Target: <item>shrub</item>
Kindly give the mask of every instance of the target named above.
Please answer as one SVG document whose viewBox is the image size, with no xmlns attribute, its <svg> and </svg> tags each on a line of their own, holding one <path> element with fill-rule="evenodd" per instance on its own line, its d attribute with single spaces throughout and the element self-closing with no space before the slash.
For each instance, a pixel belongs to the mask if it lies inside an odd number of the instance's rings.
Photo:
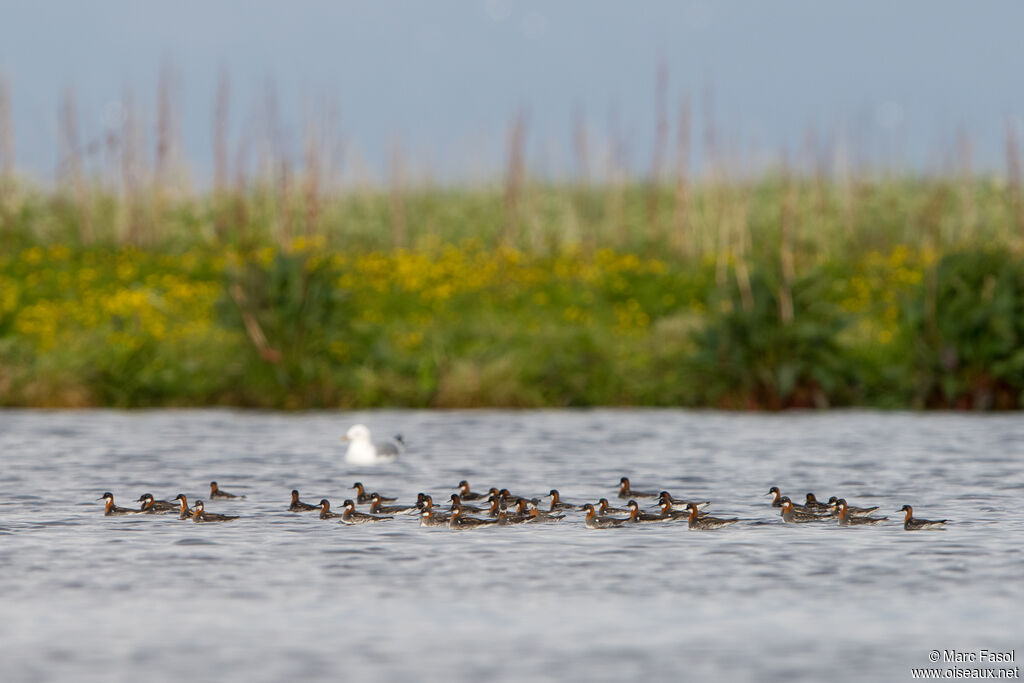
<svg viewBox="0 0 1024 683">
<path fill-rule="evenodd" d="M 1020 407 L 1024 402 L 1024 260 L 1006 250 L 984 248 L 955 252 L 945 255 L 903 306 L 906 323 L 903 327 L 913 354 L 908 361 L 912 374 L 915 404 L 919 407 L 995 408 L 1006 409 Z"/>
<path fill-rule="evenodd" d="M 695 333 L 696 351 L 688 362 L 698 402 L 728 408 L 752 408 L 823 407 L 832 402 L 850 401 L 851 374 L 846 370 L 837 340 L 846 320 L 827 295 L 828 280 L 816 271 L 797 280 L 792 289 L 794 318 L 787 322 L 780 317 L 779 289 L 774 280 L 762 270 L 751 274 L 751 302 L 746 309 L 736 287 L 719 294 L 709 307 L 710 312 L 704 327 Z"/>
</svg>

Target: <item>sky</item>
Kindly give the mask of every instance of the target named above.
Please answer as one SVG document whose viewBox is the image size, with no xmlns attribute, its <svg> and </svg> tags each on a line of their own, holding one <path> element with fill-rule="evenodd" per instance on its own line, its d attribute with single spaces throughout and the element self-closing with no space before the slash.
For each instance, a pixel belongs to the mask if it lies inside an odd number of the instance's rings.
<svg viewBox="0 0 1024 683">
<path fill-rule="evenodd" d="M 1006 126 L 1023 131 L 1024 93 L 1018 78 L 1024 71 L 1024 3 L 867 0 L 853 3 L 785 0 L 770 2 L 649 0 L 643 3 L 548 0 L 397 0 L 386 2 L 248 0 L 244 2 L 121 0 L 0 1 L 0 76 L 9 87 L 17 167 L 44 182 L 53 181 L 60 157 L 60 102 L 72 92 L 82 146 L 121 124 L 129 101 L 151 147 L 156 118 L 157 84 L 162 70 L 171 74 L 172 111 L 179 154 L 198 183 L 209 182 L 212 173 L 214 113 L 219 78 L 229 81 L 228 137 L 232 163 L 254 163 L 273 138 L 280 154 L 299 167 L 305 133 L 317 132 L 317 147 L 355 177 L 385 182 L 399 157 L 406 173 L 455 182 L 485 182 L 502 174 L 510 124 L 520 115 L 525 125 L 526 165 L 536 174 L 552 177 L 607 173 L 615 164 L 637 174 L 648 173 L 657 139 L 656 74 L 664 68 L 669 129 L 665 164 L 673 164 L 680 107 L 688 100 L 693 119 L 690 168 L 698 172 L 711 168 L 710 160 L 750 171 L 785 156 L 790 163 L 864 164 L 883 169 L 951 170 L 958 138 L 970 141 L 972 168 L 998 171 L 1004 167 Z M 577 129 L 586 131 L 585 164 L 574 143 Z M 277 116 L 267 115 L 272 91 Z"/>
</svg>

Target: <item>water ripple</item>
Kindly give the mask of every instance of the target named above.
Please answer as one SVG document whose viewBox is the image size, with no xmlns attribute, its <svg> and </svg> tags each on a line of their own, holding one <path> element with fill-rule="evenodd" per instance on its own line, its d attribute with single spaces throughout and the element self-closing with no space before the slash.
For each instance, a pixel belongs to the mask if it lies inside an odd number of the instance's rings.
<svg viewBox="0 0 1024 683">
<path fill-rule="evenodd" d="M 146 678 L 203 679 L 214 669 L 225 682 L 334 675 L 398 680 L 444 670 L 452 677 L 632 680 L 643 674 L 691 678 L 777 681 L 812 678 L 827 670 L 835 680 L 902 680 L 936 646 L 1010 647 L 1024 593 L 1019 577 L 1024 525 L 1017 494 L 1024 486 L 1024 422 L 1017 417 L 864 413 L 750 415 L 651 410 L 316 413 L 293 415 L 216 411 L 0 412 L 0 480 L 10 492 L 0 506 L 0 586 L 5 618 L 0 621 L 0 680 L 37 680 Z M 588 531 L 576 511 L 558 524 L 472 530 L 421 529 L 415 516 L 401 516 L 386 524 L 349 527 L 286 511 L 289 490 L 299 488 L 305 501 L 346 499 L 355 480 L 408 500 L 421 490 L 444 502 L 463 477 L 478 491 L 495 484 L 533 497 L 557 486 L 566 501 L 616 499 L 618 477 L 629 474 L 635 487 L 712 501 L 712 515 L 741 518 L 741 524 L 711 532 L 690 532 L 683 523 Z M 878 506 L 890 520 L 879 527 L 840 529 L 833 523 L 786 526 L 764 495 L 773 484 L 800 498 L 808 491 Z M 103 518 L 99 494 L 111 489 L 122 506 L 147 491 L 165 500 L 181 492 L 204 499 L 214 478 L 227 490 L 248 494 L 246 501 L 207 501 L 207 511 L 242 516 L 230 524 L 196 525 L 166 514 Z M 359 420 L 381 434 L 403 432 L 412 446 L 399 467 L 348 468 L 341 457 L 340 434 Z M 896 511 L 906 502 L 922 517 L 952 520 L 944 531 L 905 533 Z"/>
</svg>

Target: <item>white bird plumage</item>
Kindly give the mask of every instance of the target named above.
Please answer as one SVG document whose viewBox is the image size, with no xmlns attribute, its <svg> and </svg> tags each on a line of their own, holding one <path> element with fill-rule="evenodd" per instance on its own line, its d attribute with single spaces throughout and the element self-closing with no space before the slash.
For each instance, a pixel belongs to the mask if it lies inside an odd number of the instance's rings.
<svg viewBox="0 0 1024 683">
<path fill-rule="evenodd" d="M 375 443 L 371 440 L 371 432 L 365 425 L 357 424 L 349 428 L 342 440 L 348 442 L 345 458 L 346 462 L 351 464 L 368 465 L 390 463 L 395 461 L 400 453 L 400 445 L 405 445 L 397 434 L 394 441 L 387 441 Z"/>
</svg>

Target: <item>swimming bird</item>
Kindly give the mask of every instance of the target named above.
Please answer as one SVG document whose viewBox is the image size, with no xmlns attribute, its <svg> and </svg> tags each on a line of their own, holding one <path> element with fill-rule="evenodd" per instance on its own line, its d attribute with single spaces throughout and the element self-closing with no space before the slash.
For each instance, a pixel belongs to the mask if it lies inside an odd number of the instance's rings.
<svg viewBox="0 0 1024 683">
<path fill-rule="evenodd" d="M 194 511 L 193 509 L 189 508 L 186 496 L 183 494 L 178 494 L 175 499 L 180 502 L 179 520 L 189 519 L 193 517 Z"/>
<path fill-rule="evenodd" d="M 867 515 L 879 509 L 878 506 L 875 506 L 867 508 L 858 507 L 847 505 L 847 514 L 854 516 L 862 516 Z M 830 509 L 834 515 L 838 515 L 838 508 L 837 504 L 839 499 L 835 496 L 829 498 L 828 504 Z"/>
<path fill-rule="evenodd" d="M 420 510 L 429 509 L 433 511 L 435 517 L 442 514 L 440 510 L 434 507 L 433 497 L 428 494 L 420 493 L 418 495 L 417 506 Z M 447 519 L 448 514 L 443 514 L 444 518 Z"/>
<path fill-rule="evenodd" d="M 689 529 L 707 530 L 720 528 L 738 522 L 737 518 L 724 519 L 707 516 L 699 516 L 699 509 L 696 504 L 690 503 L 688 507 L 689 512 L 688 523 Z"/>
<path fill-rule="evenodd" d="M 540 510 L 536 501 L 528 501 L 520 499 L 514 510 L 501 506 L 495 515 L 500 519 L 503 515 L 507 518 L 508 523 L 556 521 L 565 517 L 566 515 Z"/>
<path fill-rule="evenodd" d="M 560 492 L 556 489 L 551 489 L 546 497 L 550 497 L 552 500 L 548 511 L 565 510 L 583 510 L 584 505 L 578 504 L 574 504 L 562 502 L 560 498 Z"/>
<path fill-rule="evenodd" d="M 433 507 L 433 501 L 431 496 L 426 494 L 420 494 L 424 497 L 418 504 L 421 511 L 420 514 L 424 511 L 430 511 L 432 517 L 436 519 L 441 518 L 446 523 L 449 515 L 443 513 Z"/>
<path fill-rule="evenodd" d="M 210 495 L 210 499 L 244 499 L 245 495 L 236 495 L 220 490 L 216 481 L 211 481 L 210 486 L 211 490 Z"/>
<path fill-rule="evenodd" d="M 361 482 L 355 482 L 351 488 L 357 492 L 355 502 L 359 504 L 366 504 L 371 502 L 371 499 L 375 492 L 367 493 L 364 486 Z M 379 494 L 381 502 L 390 503 L 397 501 L 397 497 L 387 497 Z"/>
<path fill-rule="evenodd" d="M 845 499 L 839 499 L 836 504 L 838 509 L 838 521 L 840 526 L 865 525 L 874 525 L 886 520 L 888 517 L 855 516 L 849 515 Z"/>
<path fill-rule="evenodd" d="M 456 507 L 461 507 L 465 512 L 478 513 L 485 512 L 485 509 L 476 506 L 464 504 L 458 494 L 452 494 L 450 497 L 451 504 L 450 505 L 450 511 L 453 512 Z"/>
<path fill-rule="evenodd" d="M 623 499 L 638 498 L 657 498 L 658 494 L 653 492 L 635 491 L 630 488 L 630 482 L 628 477 L 621 477 L 620 482 L 618 497 Z"/>
<path fill-rule="evenodd" d="M 357 524 L 381 522 L 394 519 L 390 516 L 377 516 L 356 511 L 354 501 L 347 499 L 343 504 L 342 521 L 347 524 Z"/>
<path fill-rule="evenodd" d="M 492 488 L 490 492 L 491 495 L 497 495 L 504 504 L 509 505 L 517 505 L 523 501 L 529 500 L 523 496 L 512 494 L 506 487 L 499 490 L 496 490 Z"/>
<path fill-rule="evenodd" d="M 490 502 L 490 497 L 492 496 L 498 499 L 500 504 L 506 506 L 511 506 L 518 505 L 521 501 L 528 500 L 524 497 L 512 494 L 510 492 L 507 488 L 498 489 L 497 487 L 491 487 L 488 492 L 488 502 Z M 468 507 L 466 511 L 471 511 Z"/>
<path fill-rule="evenodd" d="M 518 513 L 531 517 L 533 521 L 554 521 L 562 519 L 566 516 L 558 510 L 541 510 L 539 506 L 539 498 L 531 501 L 522 501 L 518 507 Z M 573 508 L 562 508 L 565 509 L 575 509 Z"/>
<path fill-rule="evenodd" d="M 661 516 L 668 520 L 688 519 L 689 515 L 689 510 L 677 510 L 673 508 L 671 502 L 667 500 L 662 500 L 659 504 L 661 511 Z"/>
<path fill-rule="evenodd" d="M 98 500 L 105 500 L 105 508 L 104 515 L 109 516 L 141 513 L 141 510 L 119 507 L 114 504 L 114 499 L 113 494 L 109 492 L 105 492 Z"/>
<path fill-rule="evenodd" d="M 299 494 L 298 490 L 294 489 L 291 492 L 291 502 L 288 509 L 293 512 L 310 511 L 318 509 L 317 505 L 308 504 L 299 500 Z"/>
<path fill-rule="evenodd" d="M 194 503 L 194 510 L 192 518 L 194 523 L 209 522 L 224 522 L 238 519 L 239 517 L 213 513 L 206 513 L 204 510 L 204 504 L 202 500 L 196 500 Z"/>
<path fill-rule="evenodd" d="M 634 500 L 630 500 L 628 504 L 630 511 L 630 515 L 628 519 L 629 523 L 643 523 L 666 522 L 671 520 L 659 514 L 644 513 L 640 511 L 638 503 Z"/>
<path fill-rule="evenodd" d="M 627 508 L 618 508 L 610 506 L 610 504 L 607 498 L 601 498 L 598 502 L 597 512 L 598 516 L 616 515 L 624 514 L 629 515 L 631 511 Z M 584 509 L 587 507 L 584 504 Z"/>
<path fill-rule="evenodd" d="M 496 517 L 498 524 L 503 526 L 507 525 L 520 524 L 525 523 L 531 519 L 527 516 L 524 516 L 512 513 L 506 508 L 502 508 L 497 513 Z"/>
<path fill-rule="evenodd" d="M 449 520 L 449 529 L 466 529 L 477 528 L 485 526 L 498 525 L 498 519 L 483 519 L 463 516 L 463 508 L 459 505 L 454 505 L 451 516 Z"/>
<path fill-rule="evenodd" d="M 691 502 L 695 504 L 701 509 L 702 509 L 710 505 L 710 501 L 685 501 L 687 500 L 673 498 L 668 491 L 661 491 L 658 496 L 659 506 L 663 505 L 665 501 L 669 502 L 671 509 L 681 511 L 685 511 Z"/>
<path fill-rule="evenodd" d="M 529 521 L 530 516 L 526 500 L 521 500 L 513 506 L 509 506 L 504 502 L 492 497 L 491 506 L 487 512 L 488 516 L 494 517 L 500 519 L 505 518 L 507 523 L 521 523 Z M 466 510 L 466 506 L 462 506 L 464 513 Z"/>
<path fill-rule="evenodd" d="M 802 510 L 796 510 L 794 504 L 786 495 L 780 498 L 781 510 L 781 515 L 785 523 L 804 523 L 818 521 L 822 521 L 824 517 Z"/>
<path fill-rule="evenodd" d="M 497 517 L 501 510 L 505 510 L 507 506 L 501 502 L 501 499 L 497 496 L 491 494 L 487 500 L 489 506 L 485 512 L 489 517 Z"/>
<path fill-rule="evenodd" d="M 383 501 L 379 494 L 372 492 L 369 510 L 370 514 L 406 514 L 418 512 L 418 508 L 414 505 L 410 506 L 406 505 L 402 505 L 386 506 L 382 504 Z"/>
<path fill-rule="evenodd" d="M 349 443 L 345 456 L 346 463 L 364 465 L 385 464 L 394 462 L 400 454 L 400 449 L 406 445 L 400 434 L 395 434 L 394 441 L 372 442 L 370 430 L 362 424 L 356 424 L 349 428 L 341 440 Z"/>
<path fill-rule="evenodd" d="M 905 505 L 899 510 L 905 512 L 904 529 L 908 531 L 941 528 L 948 520 L 936 520 L 914 519 L 911 505 Z"/>
<path fill-rule="evenodd" d="M 540 510 L 538 506 L 534 504 L 528 504 L 527 517 L 526 521 L 536 523 L 555 522 L 565 518 L 565 514 L 559 514 L 555 512 Z"/>
<path fill-rule="evenodd" d="M 472 492 L 468 480 L 461 480 L 457 488 L 460 498 L 465 501 L 482 500 L 487 499 L 490 494 L 486 493 Z"/>
<path fill-rule="evenodd" d="M 825 512 L 830 511 L 832 505 L 818 501 L 813 493 L 807 492 L 804 507 L 812 511 L 818 511 Z"/>
<path fill-rule="evenodd" d="M 317 506 L 320 510 L 319 515 L 320 519 L 340 518 L 344 517 L 344 513 L 335 513 L 330 510 L 330 502 L 327 498 L 321 500 Z"/>
<path fill-rule="evenodd" d="M 176 504 L 168 501 L 156 501 L 151 493 L 145 493 L 136 501 L 142 503 L 140 511 L 146 513 L 169 512 L 177 511 L 180 507 Z"/>
<path fill-rule="evenodd" d="M 420 513 L 420 526 L 427 527 L 435 527 L 448 526 L 449 520 L 448 516 L 438 512 L 429 507 L 425 507 Z"/>
<path fill-rule="evenodd" d="M 803 514 L 823 516 L 830 514 L 826 511 L 818 512 L 800 504 L 793 503 L 788 496 L 782 496 L 778 487 L 772 486 L 767 495 L 773 495 L 772 507 L 782 507 L 782 500 L 789 500 L 793 510 L 799 513 Z"/>
<path fill-rule="evenodd" d="M 593 504 L 584 504 L 584 510 L 586 513 L 585 522 L 585 526 L 590 529 L 609 528 L 622 526 L 628 523 L 628 520 L 605 517 L 599 517 Z"/>
</svg>

